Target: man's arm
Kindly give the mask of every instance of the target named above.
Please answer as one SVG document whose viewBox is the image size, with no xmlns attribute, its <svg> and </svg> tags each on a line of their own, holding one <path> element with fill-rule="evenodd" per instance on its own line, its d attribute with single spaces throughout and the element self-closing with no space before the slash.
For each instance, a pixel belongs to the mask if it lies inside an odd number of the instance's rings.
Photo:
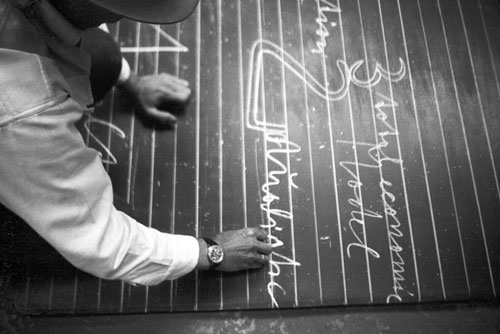
<svg viewBox="0 0 500 334">
<path fill-rule="evenodd" d="M 123 213 L 115 209 L 111 182 L 96 151 L 86 147 L 74 123 L 80 118 L 79 105 L 73 100 L 68 98 L 61 103 L 40 113 L 9 124 L 0 129 L 0 155 L 6 159 L 0 159 L 0 201 L 26 221 L 46 240 L 70 262 L 80 269 L 102 278 L 124 280 L 132 284 L 154 285 L 168 279 L 175 279 L 195 269 L 208 269 L 207 248 L 203 240 L 189 236 L 166 234 L 145 226 Z M 259 268 L 268 261 L 272 247 L 265 242 L 267 235 L 262 229 L 252 228 L 218 234 L 214 238 L 225 251 L 225 259 L 217 269 L 227 271 Z"/>
<path fill-rule="evenodd" d="M 111 182 L 96 151 L 87 147 L 74 124 L 81 116 L 81 106 L 62 92 L 56 92 L 54 103 L 33 115 L 23 117 L 0 127 L 0 201 L 22 218 L 70 262 L 80 269 L 102 278 L 124 280 L 131 283 L 152 285 L 181 276 L 193 270 L 197 265 L 199 253 L 198 242 L 195 237 L 166 234 L 147 227 L 115 209 Z M 15 89 L 18 95 L 22 91 L 12 80 L 5 83 L 15 87 L 5 87 L 0 80 L 0 86 L 7 93 L 14 93 L 9 89 Z M 17 60 L 25 56 L 36 62 L 36 58 L 28 55 L 16 55 Z M 22 62 L 24 68 L 31 68 L 28 63 Z M 27 87 L 22 81 L 19 86 Z M 2 111 L 11 111 L 3 107 Z"/>
<path fill-rule="evenodd" d="M 162 233 L 139 223 L 114 207 L 113 192 L 110 180 L 96 151 L 87 147 L 75 126 L 84 113 L 83 106 L 69 96 L 65 80 L 52 62 L 46 57 L 13 48 L 0 49 L 2 64 L 0 71 L 0 91 L 11 98 L 0 100 L 0 201 L 24 220 L 68 260 L 77 267 L 98 277 L 123 280 L 133 283 L 151 285 L 181 276 L 196 268 L 206 268 L 205 257 L 200 258 L 200 254 L 206 252 L 206 245 L 194 237 Z M 262 265 L 271 249 L 265 242 L 264 232 L 258 228 L 225 232 L 214 237 L 226 251 L 226 260 L 218 269 L 228 271 L 258 267 Z M 29 22 L 22 19 L 22 14 L 11 6 L 11 11 L 22 20 L 12 21 L 13 16 L 8 16 L 7 21 L 16 23 L 8 27 L 18 32 L 31 26 Z M 36 41 L 43 43 L 43 36 Z M 3 32 L 10 31 L 5 25 Z"/>
<path fill-rule="evenodd" d="M 158 126 L 173 125 L 177 120 L 176 116 L 182 114 L 190 98 L 191 90 L 187 81 L 166 73 L 161 73 L 157 75 L 148 75 L 139 77 L 131 71 L 128 63 L 121 53 L 119 45 L 109 34 L 108 27 L 104 24 L 98 28 L 89 29 L 84 32 L 81 45 L 82 49 L 89 53 L 92 59 L 92 66 L 90 76 L 93 96 L 96 103 L 115 85 L 136 105 L 136 115 Z"/>
</svg>

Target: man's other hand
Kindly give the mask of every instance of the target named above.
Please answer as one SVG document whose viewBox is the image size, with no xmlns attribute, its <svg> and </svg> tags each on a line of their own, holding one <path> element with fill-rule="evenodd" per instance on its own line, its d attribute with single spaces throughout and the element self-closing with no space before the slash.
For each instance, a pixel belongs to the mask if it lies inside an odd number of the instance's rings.
<svg viewBox="0 0 500 334">
<path fill-rule="evenodd" d="M 162 73 L 158 75 L 150 75 L 139 78 L 138 83 L 138 102 L 142 112 L 149 118 L 160 124 L 174 124 L 176 121 L 176 115 L 182 111 L 188 102 L 191 94 L 191 90 L 187 81 L 166 73 Z"/>
<path fill-rule="evenodd" d="M 142 116 L 157 125 L 173 125 L 177 120 L 176 116 L 182 113 L 189 100 L 191 94 L 191 90 L 187 81 L 166 73 L 162 73 L 158 75 L 149 75 L 138 78 L 133 74 L 122 86 L 127 93 L 132 95 L 131 97 L 136 101 L 138 108 L 138 116 Z"/>
<path fill-rule="evenodd" d="M 258 228 L 247 228 L 245 229 L 228 231 L 218 234 L 212 238 L 224 249 L 224 260 L 214 269 L 218 270 L 231 272 L 248 269 L 256 269 L 261 267 L 265 264 L 269 262 L 269 256 L 273 249 L 270 243 L 266 242 L 268 234 L 264 229 Z M 200 269 L 208 269 L 207 246 L 203 239 L 199 239 L 200 243 L 200 257 L 198 267 Z"/>
</svg>

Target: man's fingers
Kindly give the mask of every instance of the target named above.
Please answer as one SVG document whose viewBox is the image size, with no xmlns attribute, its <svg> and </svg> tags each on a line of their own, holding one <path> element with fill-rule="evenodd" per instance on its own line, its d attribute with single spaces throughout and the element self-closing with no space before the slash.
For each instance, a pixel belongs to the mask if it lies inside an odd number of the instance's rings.
<svg viewBox="0 0 500 334">
<path fill-rule="evenodd" d="M 273 250 L 273 248 L 271 244 L 265 242 L 268 238 L 268 234 L 264 229 L 257 227 L 253 227 L 255 228 L 249 228 L 247 231 L 247 235 L 251 237 L 255 237 L 257 240 L 255 245 L 256 249 L 259 253 L 268 254 L 270 254 Z"/>
<path fill-rule="evenodd" d="M 164 87 L 160 88 L 162 93 L 163 94 L 159 97 L 161 98 L 161 103 L 167 103 L 171 102 L 180 103 L 184 104 L 184 103 L 188 102 L 189 99 L 191 95 L 191 91 L 189 87 L 183 87 L 177 86 L 175 87 Z"/>
<path fill-rule="evenodd" d="M 249 263 L 249 268 L 253 269 L 257 269 L 269 263 L 270 259 L 270 258 L 268 255 L 258 254 L 254 259 L 252 263 Z"/>
<path fill-rule="evenodd" d="M 189 86 L 189 82 L 186 80 L 176 77 L 175 77 L 177 81 L 180 85 L 187 86 Z"/>
<path fill-rule="evenodd" d="M 149 108 L 146 110 L 146 114 L 156 122 L 163 124 L 169 124 L 173 125 L 177 122 L 177 118 L 170 113 L 165 111 L 159 111 L 158 109 L 154 108 Z"/>
<path fill-rule="evenodd" d="M 167 73 L 162 73 L 160 76 L 161 79 L 165 81 L 169 81 L 183 86 L 189 86 L 189 82 L 186 80 L 177 77 Z"/>
<path fill-rule="evenodd" d="M 252 262 L 254 263 L 249 264 L 248 269 L 259 269 L 263 267 L 265 265 L 262 263 L 256 262 Z"/>
<path fill-rule="evenodd" d="M 254 228 L 254 232 L 256 236 L 257 240 L 262 241 L 266 241 L 268 238 L 268 232 L 261 228 Z"/>
<path fill-rule="evenodd" d="M 251 262 L 246 265 L 250 268 L 248 269 L 256 269 L 260 268 L 270 262 L 270 257 L 267 255 L 259 254 L 255 256 Z"/>
<path fill-rule="evenodd" d="M 258 252 L 264 254 L 268 254 L 272 253 L 273 249 L 272 245 L 271 245 L 267 243 L 261 242 L 257 242 L 257 243 L 255 246 Z"/>
</svg>

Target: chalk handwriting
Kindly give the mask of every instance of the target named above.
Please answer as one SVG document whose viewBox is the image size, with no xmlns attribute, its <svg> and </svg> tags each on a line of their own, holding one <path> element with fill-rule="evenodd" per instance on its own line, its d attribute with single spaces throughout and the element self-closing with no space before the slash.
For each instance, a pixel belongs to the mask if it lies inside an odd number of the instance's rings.
<svg viewBox="0 0 500 334">
<path fill-rule="evenodd" d="M 404 281 L 405 263 L 401 254 L 402 250 L 398 240 L 403 236 L 397 210 L 393 207 L 397 197 L 389 190 L 393 183 L 387 180 L 381 175 L 379 186 L 384 213 L 388 222 L 388 231 L 389 245 L 391 256 L 391 263 L 393 282 L 392 292 L 386 299 L 387 303 L 393 300 L 402 301 L 400 293 L 403 289 L 402 284 L 400 284 Z M 382 169 L 385 163 L 402 164 L 402 160 L 398 158 L 392 157 L 385 151 L 389 144 L 388 137 L 399 137 L 399 133 L 395 130 L 395 126 L 390 123 L 385 108 L 391 110 L 398 106 L 396 102 L 381 94 L 376 94 L 377 102 L 375 103 L 376 117 L 381 123 L 381 128 L 377 134 L 379 140 L 378 144 L 361 142 L 354 143 L 351 141 L 337 141 L 338 143 L 352 145 L 353 149 L 363 149 L 367 150 L 370 161 L 366 162 L 358 162 L 359 168 L 369 168 Z M 350 199 L 349 203 L 356 208 L 353 212 L 359 214 L 360 205 L 359 201 L 362 184 L 357 176 L 348 166 L 355 166 L 355 162 L 344 161 L 339 164 L 355 179 L 348 182 L 354 188 L 354 199 Z M 364 217 L 358 217 L 351 214 L 352 217 L 349 225 L 357 241 L 348 245 L 348 257 L 350 247 L 360 247 L 368 251 L 368 254 L 378 258 L 379 254 L 362 242 L 358 234 L 351 225 L 351 221 L 362 226 L 365 224 Z M 382 219 L 382 215 L 368 210 L 363 216 Z"/>
<path fill-rule="evenodd" d="M 83 124 L 84 129 L 89 137 L 94 140 L 98 147 L 97 150 L 98 153 L 101 158 L 103 164 L 113 165 L 117 164 L 117 160 L 111 151 L 99 138 L 92 133 L 91 128 L 94 124 L 100 125 L 109 128 L 110 131 L 121 139 L 125 139 L 125 134 L 120 128 L 113 124 L 96 118 L 90 115 L 89 114 Z"/>
<path fill-rule="evenodd" d="M 283 242 L 272 233 L 275 231 L 281 231 L 282 227 L 278 225 L 278 221 L 282 223 L 292 222 L 293 216 L 291 211 L 278 208 L 273 205 L 279 201 L 280 197 L 273 192 L 274 188 L 280 185 L 282 179 L 284 178 L 291 188 L 296 189 L 297 187 L 294 182 L 295 173 L 290 173 L 286 165 L 282 160 L 286 160 L 288 155 L 300 152 L 300 147 L 296 144 L 288 140 L 288 134 L 286 129 L 282 130 L 276 130 L 264 131 L 264 135 L 266 148 L 265 158 L 267 162 L 268 168 L 266 172 L 266 181 L 261 188 L 263 193 L 262 202 L 260 206 L 265 215 L 266 219 L 264 223 L 259 226 L 268 230 L 269 235 L 268 239 L 273 248 L 283 246 Z M 273 308 L 279 306 L 275 297 L 275 288 L 279 289 L 285 294 L 287 293 L 277 281 L 281 271 L 280 266 L 284 265 L 295 266 L 300 266 L 300 263 L 275 252 L 274 251 L 269 264 L 269 271 L 270 281 L 268 284 L 268 293 L 272 301 Z"/>
<path fill-rule="evenodd" d="M 402 58 L 399 58 L 400 68 L 396 71 L 392 72 L 383 68 L 381 64 L 377 62 L 376 63 L 374 72 L 371 78 L 364 80 L 358 78 L 358 71 L 362 65 L 363 65 L 364 61 L 359 61 L 355 62 L 351 68 L 352 77 L 351 79 L 353 83 L 357 86 L 364 88 L 371 88 L 379 84 L 380 80 L 383 79 L 393 82 L 398 82 L 405 76 L 406 72 L 406 67 Z"/>
<path fill-rule="evenodd" d="M 281 266 L 299 266 L 301 264 L 287 257 L 276 252 L 273 252 L 273 259 L 270 263 L 270 269 L 269 274 L 272 280 L 268 283 L 267 288 L 268 293 L 271 299 L 272 305 L 274 307 L 280 307 L 275 297 L 275 288 L 279 288 L 284 295 L 286 292 L 281 285 L 273 279 L 279 277 L 281 270 Z"/>
<path fill-rule="evenodd" d="M 293 219 L 293 213 L 289 210 L 277 207 L 280 198 L 275 190 L 284 180 L 291 190 L 297 188 L 294 179 L 298 174 L 291 172 L 283 161 L 287 161 L 290 155 L 300 152 L 301 147 L 288 139 L 288 131 L 286 124 L 258 119 L 258 102 L 259 97 L 263 55 L 268 53 L 275 60 L 281 61 L 282 50 L 273 43 L 264 41 L 264 43 L 257 42 L 253 44 L 250 65 L 250 82 L 252 87 L 249 88 L 246 113 L 247 127 L 254 130 L 262 132 L 264 136 L 264 140 L 266 168 L 266 180 L 261 189 L 263 194 L 260 208 L 264 214 L 265 220 L 261 227 L 268 230 L 269 241 L 274 249 L 284 245 L 283 241 L 278 238 L 273 232 L 282 231 L 284 226 L 279 225 L 291 223 Z M 267 286 L 267 291 L 271 299 L 272 307 L 279 307 L 275 294 L 277 289 L 286 295 L 285 290 L 279 282 L 281 270 L 281 266 L 287 266 L 298 267 L 300 263 L 274 251 L 269 264 L 269 273 L 270 281 Z M 297 63 L 288 55 L 289 60 L 293 60 L 295 67 Z M 296 67 L 291 68 L 299 74 Z"/>
<path fill-rule="evenodd" d="M 259 99 L 261 91 L 261 86 L 263 78 L 263 61 L 265 55 L 269 56 L 276 61 L 283 64 L 285 68 L 291 72 L 294 76 L 305 84 L 309 89 L 320 97 L 330 101 L 339 101 L 345 97 L 351 84 L 364 88 L 376 86 L 383 78 L 392 82 L 397 82 L 404 77 L 406 70 L 403 60 L 399 58 L 400 66 L 397 71 L 392 72 L 383 68 L 377 61 L 373 76 L 365 80 L 360 79 L 361 66 L 364 64 L 364 60 L 355 61 L 350 67 L 344 60 L 337 60 L 336 64 L 339 75 L 340 83 L 338 88 L 334 90 L 329 89 L 328 84 L 325 85 L 321 83 L 299 62 L 279 46 L 274 43 L 267 40 L 258 40 L 253 43 L 251 50 L 249 73 L 248 95 L 246 108 L 247 122 L 247 126 L 252 129 L 259 131 L 264 127 L 267 129 L 283 129 L 285 125 L 273 122 L 263 122 L 261 113 L 259 113 Z"/>
<path fill-rule="evenodd" d="M 403 290 L 401 282 L 405 280 L 403 275 L 405 271 L 404 267 L 405 263 L 401 254 L 402 249 L 397 240 L 404 236 L 400 228 L 401 224 L 397 215 L 397 210 L 395 210 L 393 205 L 396 199 L 395 195 L 388 190 L 393 184 L 383 178 L 380 182 L 381 195 L 385 214 L 387 215 L 389 229 L 388 231 L 391 256 L 391 262 L 393 278 L 393 292 L 386 298 L 387 304 L 392 300 L 402 301 L 399 292 Z M 375 105 L 377 119 L 381 121 L 386 130 L 379 132 L 380 141 L 379 145 L 386 148 L 389 144 L 385 137 L 392 136 L 396 137 L 400 135 L 396 130 L 394 125 L 390 124 L 385 109 L 394 110 L 398 107 L 397 103 L 389 98 L 381 94 L 376 94 L 380 100 Z M 403 160 L 391 158 L 384 154 L 381 164 L 384 161 L 401 165 Z"/>
<path fill-rule="evenodd" d="M 380 257 L 379 253 L 365 243 L 363 236 L 363 230 L 365 223 L 365 217 L 382 218 L 380 214 L 364 207 L 362 207 L 361 198 L 361 190 L 362 184 L 359 177 L 355 172 L 356 162 L 340 161 L 340 166 L 350 174 L 354 179 L 347 182 L 348 186 L 353 189 L 354 198 L 349 198 L 348 203 L 355 208 L 350 213 L 349 227 L 357 242 L 352 242 L 347 247 L 347 252 L 349 259 L 351 256 L 351 247 L 358 247 L 368 252 L 372 256 L 376 258 Z M 371 165 L 366 164 L 363 166 L 370 168 L 375 167 Z M 354 167 L 354 170 L 350 169 Z"/>
<path fill-rule="evenodd" d="M 187 52 L 189 51 L 187 47 L 183 45 L 177 40 L 171 36 L 157 25 L 147 24 L 141 24 L 148 29 L 152 29 L 155 33 L 159 34 L 160 39 L 159 42 L 160 45 L 156 46 L 121 46 L 121 53 L 135 53 L 142 52 L 140 53 L 151 52 Z M 161 45 L 166 42 L 170 45 Z"/>
<path fill-rule="evenodd" d="M 320 15 L 316 18 L 316 22 L 318 25 L 318 29 L 316 30 L 316 34 L 319 38 L 319 41 L 316 42 L 316 47 L 310 51 L 313 53 L 323 53 L 325 48 L 327 44 L 326 39 L 330 35 L 327 24 L 329 23 L 326 13 L 330 13 L 332 12 L 339 13 L 340 9 L 339 7 L 326 0 L 317 0 L 318 11 L 318 15 Z M 330 26 L 336 26 L 336 22 L 332 22 Z"/>
<path fill-rule="evenodd" d="M 290 172 L 283 162 L 288 155 L 300 153 L 300 146 L 288 140 L 287 123 L 276 121 L 268 121 L 265 116 L 266 108 L 260 103 L 264 76 L 264 58 L 274 61 L 293 74 L 292 76 L 304 83 L 313 93 L 328 101 L 338 101 L 344 98 L 351 87 L 370 89 L 377 85 L 383 80 L 390 82 L 398 82 L 406 75 L 406 67 L 404 61 L 399 57 L 399 68 L 394 71 L 385 68 L 376 61 L 372 76 L 364 78 L 362 71 L 365 60 L 358 60 L 349 65 L 343 59 L 335 62 L 339 76 L 339 86 L 335 89 L 330 89 L 328 83 L 322 84 L 300 63 L 278 45 L 266 40 L 256 40 L 251 48 L 246 107 L 246 124 L 248 128 L 262 132 L 264 136 L 266 149 L 265 157 L 269 170 L 266 170 L 266 181 L 261 189 L 263 194 L 261 208 L 267 219 L 262 226 L 270 231 L 270 241 L 273 247 L 283 246 L 283 242 L 272 234 L 273 230 L 279 231 L 283 228 L 278 225 L 278 221 L 290 221 L 294 218 L 291 212 L 272 205 L 280 199 L 272 190 L 288 175 L 287 181 L 292 188 L 296 187 L 293 179 L 298 175 Z M 381 176 L 379 187 L 384 210 L 383 213 L 368 209 L 362 202 L 361 194 L 363 183 L 357 171 L 359 168 L 382 169 L 385 163 L 402 164 L 401 159 L 391 156 L 387 151 L 390 136 L 396 138 L 399 134 L 389 120 L 385 109 L 398 107 L 396 102 L 378 93 L 374 107 L 380 130 L 377 134 L 378 143 L 343 141 L 339 140 L 338 143 L 349 145 L 354 149 L 366 150 L 369 161 L 341 161 L 340 166 L 351 176 L 347 183 L 352 190 L 352 197 L 347 200 L 352 208 L 348 224 L 355 241 L 347 245 L 347 256 L 351 258 L 354 247 L 361 249 L 374 258 L 380 258 L 380 253 L 366 243 L 365 228 L 366 218 L 379 219 L 386 217 L 390 221 L 388 229 L 393 277 L 393 290 L 386 300 L 400 300 L 401 283 L 404 279 L 404 262 L 398 240 L 402 237 L 397 212 L 394 208 L 395 195 L 390 191 L 392 183 Z M 281 265 L 300 266 L 299 262 L 289 259 L 286 261 L 270 261 L 268 292 L 274 307 L 279 307 L 275 294 L 276 290 L 286 295 L 285 289 L 278 282 Z M 327 30 L 324 26 L 327 22 L 324 14 L 329 11 L 338 11 L 339 9 L 326 1 L 321 1 L 322 10 L 318 19 L 320 40 L 317 44 L 317 51 L 321 53 L 326 44 Z"/>
<path fill-rule="evenodd" d="M 393 299 L 401 302 L 402 299 L 399 293 L 403 288 L 401 282 L 405 280 L 403 275 L 405 271 L 404 267 L 405 263 L 401 255 L 402 249 L 398 241 L 403 235 L 400 229 L 401 224 L 397 216 L 397 212 L 392 205 L 395 200 L 395 196 L 387 190 L 386 186 L 388 187 L 393 186 L 391 182 L 385 180 L 381 180 L 380 187 L 382 191 L 382 195 L 384 210 L 389 219 L 389 237 L 390 251 L 392 255 L 391 263 L 393 278 L 393 292 L 387 297 L 386 302 L 388 303 Z"/>
</svg>

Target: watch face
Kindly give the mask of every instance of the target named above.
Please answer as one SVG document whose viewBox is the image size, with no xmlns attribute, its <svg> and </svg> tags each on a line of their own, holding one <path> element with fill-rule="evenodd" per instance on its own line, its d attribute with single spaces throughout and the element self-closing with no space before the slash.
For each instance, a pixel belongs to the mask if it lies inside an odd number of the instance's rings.
<svg viewBox="0 0 500 334">
<path fill-rule="evenodd" d="M 218 264 L 222 262 L 224 254 L 222 249 L 220 246 L 214 245 L 215 246 L 210 246 L 208 249 L 208 257 L 211 262 L 215 264 Z"/>
</svg>

